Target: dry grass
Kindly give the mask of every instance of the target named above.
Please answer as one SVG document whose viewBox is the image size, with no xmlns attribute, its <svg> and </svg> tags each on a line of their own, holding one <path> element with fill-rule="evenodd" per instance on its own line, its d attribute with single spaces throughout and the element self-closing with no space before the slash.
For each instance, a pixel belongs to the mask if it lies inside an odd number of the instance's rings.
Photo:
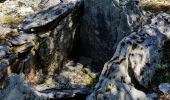
<svg viewBox="0 0 170 100">
<path fill-rule="evenodd" d="M 142 2 L 142 8 L 147 11 L 149 11 L 153 13 L 157 14 L 161 12 L 168 13 L 170 14 L 170 1 L 154 1 L 154 0 L 150 2 Z"/>
<path fill-rule="evenodd" d="M 9 24 L 15 24 L 18 25 L 21 21 L 23 19 L 17 16 L 5 15 L 4 17 L 0 19 L 0 23 Z"/>
</svg>

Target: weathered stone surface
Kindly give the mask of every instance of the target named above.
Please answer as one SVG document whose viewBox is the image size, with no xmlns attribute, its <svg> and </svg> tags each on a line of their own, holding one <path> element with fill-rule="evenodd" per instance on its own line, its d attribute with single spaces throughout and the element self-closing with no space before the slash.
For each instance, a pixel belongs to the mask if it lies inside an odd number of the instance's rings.
<svg viewBox="0 0 170 100">
<path fill-rule="evenodd" d="M 18 75 L 14 74 L 14 75 L 9 76 L 8 80 L 7 78 L 6 80 L 4 89 L 1 91 L 2 95 L 0 95 L 1 99 L 4 100 L 14 100 L 12 99 L 22 100 L 26 99 L 27 100 L 43 100 L 56 99 L 67 98 L 74 99 L 77 95 L 80 96 L 85 96 L 92 92 L 92 90 L 91 89 L 86 87 L 80 88 L 81 87 L 77 88 L 60 89 L 52 88 L 46 88 L 42 89 L 43 88 L 41 85 L 41 89 L 35 89 L 35 88 L 30 85 L 28 85 L 25 81 L 24 83 L 24 78 L 23 74 Z"/>
<path fill-rule="evenodd" d="M 148 100 L 154 100 L 158 98 L 158 94 L 154 93 L 151 93 L 146 95 L 148 96 L 146 97 L 151 98 Z"/>
<path fill-rule="evenodd" d="M 164 93 L 169 93 L 170 95 L 170 83 L 161 83 L 159 86 L 159 90 Z"/>
<path fill-rule="evenodd" d="M 6 77 L 7 68 L 9 65 L 9 61 L 7 59 L 4 59 L 0 60 L 0 79 L 3 79 L 1 78 Z M 0 84 L 2 83 L 1 81 Z"/>
<path fill-rule="evenodd" d="M 70 0 L 69 2 L 63 3 L 58 4 L 48 8 L 49 9 L 44 9 L 44 10 L 39 12 L 38 14 L 34 14 L 29 16 L 25 19 L 24 20 L 20 25 L 20 29 L 25 31 L 29 31 L 33 32 L 36 31 L 49 30 L 54 28 L 58 25 L 59 21 L 65 17 L 73 11 L 77 5 L 79 7 L 82 1 L 80 0 Z"/>
<path fill-rule="evenodd" d="M 147 98 L 144 92 L 138 90 L 133 87 L 133 86 L 122 83 L 123 82 L 116 81 L 113 79 L 105 79 L 100 85 L 102 86 L 98 88 L 96 88 L 97 90 L 92 94 L 88 96 L 87 100 L 147 100 Z"/>
<path fill-rule="evenodd" d="M 9 27 L 9 31 L 5 30 L 6 34 L 10 34 L 7 39 L 5 37 L 0 49 L 0 55 L 2 59 L 0 62 L 0 78 L 1 80 L 0 85 L 2 89 L 3 87 L 2 94 L 2 99 L 11 100 L 15 98 L 19 100 L 27 99 L 44 100 L 52 98 L 62 98 L 68 97 L 72 98 L 73 96 L 80 95 L 84 95 L 84 96 L 88 95 L 91 91 L 90 89 L 86 89 L 86 85 L 90 84 L 91 80 L 87 82 L 83 78 L 88 78 L 93 79 L 88 75 L 87 75 L 82 72 L 79 78 L 82 78 L 80 81 L 73 78 L 77 76 L 75 74 L 68 78 L 62 78 L 70 75 L 66 74 L 66 76 L 60 75 L 57 77 L 55 77 L 56 73 L 60 70 L 60 68 L 64 66 L 64 63 L 67 59 L 67 57 L 70 52 L 72 48 L 74 38 L 76 34 L 76 29 L 78 25 L 79 15 L 79 8 L 81 3 L 78 1 L 68 1 L 58 5 L 56 10 L 59 12 L 57 14 L 62 16 L 58 17 L 52 16 L 49 18 L 56 17 L 52 20 L 54 20 L 55 25 L 50 25 L 48 21 L 46 24 L 47 26 L 49 25 L 54 28 L 51 28 L 42 29 L 41 25 L 37 27 L 41 29 L 37 32 L 38 35 L 32 33 L 28 34 L 22 31 L 16 31 L 17 34 L 13 35 Z M 45 89 L 41 92 L 32 87 L 39 84 L 45 83 L 48 89 L 53 86 L 60 88 L 66 88 L 69 81 L 70 83 L 69 89 L 63 91 L 61 90 L 55 90 L 51 89 L 46 91 Z M 70 8 L 66 15 L 61 11 L 63 6 L 68 4 Z M 14 73 L 18 73 L 16 74 L 24 73 L 25 77 L 24 79 L 19 75 L 9 76 Z M 10 77 L 4 84 L 4 77 Z M 5 60 L 9 61 L 8 64 L 1 62 Z M 9 50 L 4 49 L 9 46 L 10 46 Z M 46 12 L 47 15 L 52 15 L 48 12 Z M 25 83 L 24 81 L 25 79 L 28 83 Z M 84 89 L 79 87 L 84 86 Z M 45 30 L 47 32 L 40 32 Z M 71 71 L 67 73 L 72 74 Z M 52 84 L 54 83 L 58 82 L 58 84 Z M 81 83 L 75 83 L 81 81 Z M 45 12 L 48 8 L 43 11 Z M 73 87 L 77 88 L 71 89 Z M 31 84 L 32 86 L 27 85 Z M 66 73 L 68 72 L 64 72 L 62 73 Z M 46 20 L 43 21 L 46 22 Z"/>
<path fill-rule="evenodd" d="M 10 51 L 10 47 L 6 45 L 1 45 L 0 48 L 0 58 L 1 58 L 5 57 L 8 52 Z"/>
<path fill-rule="evenodd" d="M 62 83 L 65 87 L 74 87 L 76 88 L 92 86 L 94 82 L 93 81 L 94 77 L 96 77 L 95 73 L 90 72 L 90 73 L 85 72 L 85 68 L 82 67 L 84 66 L 80 63 L 75 63 L 71 61 L 64 66 L 66 68 L 61 72 L 59 77 L 56 77 L 55 81 L 56 80 L 60 80 L 58 81 L 61 85 Z M 93 74 L 95 76 L 93 76 L 89 74 Z M 65 79 L 66 81 L 66 82 L 64 81 Z M 61 87 L 63 86 L 59 86 Z"/>
<path fill-rule="evenodd" d="M 35 34 L 28 34 L 21 32 L 20 32 L 19 36 L 10 37 L 9 40 L 13 45 L 20 45 L 30 42 L 32 42 L 37 39 L 36 38 Z"/>
<path fill-rule="evenodd" d="M 46 8 L 51 5 L 48 4 L 54 2 L 55 1 L 50 1 L 45 3 L 44 6 L 45 9 L 37 14 L 35 14 L 36 18 L 39 18 L 38 15 L 41 14 L 41 18 L 47 17 L 56 23 L 54 26 L 49 24 L 50 22 L 51 21 L 45 19 L 41 19 L 41 21 L 45 23 L 48 27 L 47 23 L 48 25 L 54 28 L 51 30 L 47 29 L 49 28 L 42 29 L 49 32 L 43 33 L 45 32 L 38 32 L 38 36 L 35 34 L 28 34 L 22 31 L 17 32 L 16 27 L 17 24 L 12 22 L 6 23 L 1 22 L 3 27 L 7 28 L 9 30 L 5 30 L 6 34 L 10 34 L 9 36 L 2 41 L 0 49 L 0 58 L 2 58 L 2 60 L 6 59 L 9 61 L 10 69 L 12 73 L 19 73 L 23 72 L 29 76 L 33 73 L 41 73 L 41 75 L 37 74 L 36 79 L 38 79 L 43 76 L 41 70 L 47 74 L 47 73 L 51 73 L 50 75 L 54 74 L 57 71 L 62 67 L 64 62 L 71 50 L 76 29 L 78 23 L 77 22 L 79 14 L 77 11 L 78 10 L 80 5 L 81 5 L 81 1 L 77 0 L 69 0 L 69 1 L 61 3 L 50 8 Z M 13 2 L 6 1 L 2 7 L 4 10 L 0 12 L 3 16 L 0 16 L 0 20 L 2 18 L 3 20 L 5 13 L 9 13 L 11 14 L 8 16 L 12 16 L 16 14 L 12 12 L 12 8 L 8 7 L 6 8 L 6 4 L 13 5 L 15 9 L 15 13 L 16 11 L 18 14 L 21 7 L 30 7 L 31 4 L 34 9 L 38 6 L 38 1 L 34 3 L 31 0 L 28 4 L 24 4 L 27 2 L 23 1 L 18 2 L 16 1 L 11 1 Z M 35 21 L 36 20 L 30 18 L 30 23 L 24 23 L 26 26 Z M 41 68 L 37 70 L 36 70 L 35 66 L 40 63 Z M 41 31 L 41 25 L 37 26 Z M 10 46 L 9 50 L 4 49 L 7 47 Z M 26 15 L 18 15 L 22 17 Z M 55 4 L 59 1 L 56 1 L 56 2 L 52 4 Z M 9 11 L 6 11 L 5 9 L 9 9 Z M 20 14 L 24 13 L 24 11 L 20 13 Z M 54 13 L 55 10 L 58 13 Z M 39 59 L 35 58 L 39 56 Z M 34 70 L 32 73 L 30 70 Z M 35 11 L 31 13 L 34 13 L 38 10 Z M 13 21 L 11 17 L 10 22 L 11 20 Z M 31 26 L 29 27 L 33 27 L 35 26 Z M 15 32 L 11 31 L 15 30 Z M 15 35 L 12 33 L 16 33 Z M 76 14 L 72 14 L 75 13 L 76 11 Z M 54 8 L 56 9 L 51 9 Z"/>
<path fill-rule="evenodd" d="M 81 27 L 80 32 L 80 40 L 82 44 L 81 45 L 82 47 L 81 54 L 85 56 L 93 59 L 93 62 L 95 62 L 98 64 L 103 64 L 108 60 L 110 59 L 114 52 L 116 48 L 118 42 L 124 37 L 128 35 L 133 31 L 135 31 L 139 28 L 141 19 L 142 19 L 142 13 L 138 5 L 135 4 L 137 3 L 130 0 L 85 0 L 84 3 L 84 15 L 83 15 Z"/>
<path fill-rule="evenodd" d="M 46 33 L 50 35 L 46 37 L 45 37 L 40 40 L 40 46 L 39 51 L 38 49 L 41 65 L 42 65 L 47 68 L 48 68 L 48 73 L 52 74 L 53 73 L 60 71 L 64 63 L 67 59 L 72 49 L 74 39 L 77 34 L 77 29 L 79 26 L 79 22 L 80 11 L 79 7 L 77 8 L 75 8 L 74 11 L 65 18 L 63 19 L 58 23 L 56 28 L 51 31 L 50 31 Z M 39 29 L 41 27 L 40 25 Z"/>
<path fill-rule="evenodd" d="M 22 75 L 13 75 L 9 77 L 6 82 L 4 90 L 2 90 L 2 94 L 3 94 L 1 98 L 1 99 L 6 100 L 11 100 L 15 98 L 15 99 L 20 100 L 28 99 L 35 100 L 47 100 L 47 98 L 54 98 L 50 95 L 52 94 L 47 94 L 41 93 L 36 90 L 32 87 L 24 82 L 24 76 Z"/>
<path fill-rule="evenodd" d="M 70 99 L 77 100 L 84 99 L 87 95 L 91 93 L 93 91 L 91 89 L 86 87 L 87 88 L 79 88 L 65 89 L 61 90 L 63 89 L 50 89 L 42 91 L 40 92 L 45 93 L 46 93 L 50 92 L 54 94 L 55 99 L 62 99 L 60 100 L 66 99 Z"/>
<path fill-rule="evenodd" d="M 166 14 L 161 14 L 152 19 L 150 15 L 144 16 L 138 5 L 138 0 L 85 0 L 83 5 L 81 0 L 65 0 L 61 2 L 58 0 L 38 0 L 33 3 L 32 0 L 29 3 L 27 0 L 13 1 L 7 0 L 4 4 L 9 4 L 10 6 L 6 8 L 0 4 L 0 8 L 4 11 L 0 10 L 0 26 L 2 30 L 0 34 L 0 86 L 3 90 L 0 93 L 0 98 L 7 100 L 11 100 L 15 97 L 17 100 L 30 99 L 41 100 L 68 97 L 72 98 L 74 96 L 78 94 L 87 96 L 86 95 L 92 91 L 86 87 L 94 85 L 93 80 L 96 74 L 90 72 L 88 68 L 82 68 L 85 66 L 87 67 L 94 62 L 100 65 L 110 58 L 114 51 L 117 50 L 111 60 L 106 63 L 102 73 L 94 91 L 87 99 L 108 99 L 112 100 L 117 99 L 125 99 L 129 100 L 134 99 L 139 99 L 143 100 L 148 99 L 145 94 L 141 90 L 145 89 L 153 76 L 161 58 L 162 49 L 161 49 L 165 41 L 170 38 L 170 29 L 169 25 L 170 21 L 170 16 Z M 65 65 L 72 50 L 75 41 L 80 42 L 78 46 L 73 49 L 81 48 L 79 61 L 86 65 L 78 63 L 69 63 Z M 34 13 L 38 11 L 41 12 L 28 16 L 20 25 L 20 30 L 24 30 L 18 32 L 17 27 L 23 17 L 31 13 Z M 25 77 L 16 74 L 12 75 L 14 73 L 20 74 L 24 73 Z M 3 34 L 7 34 L 7 38 L 3 38 Z M 82 20 L 80 20 L 82 14 L 84 14 Z M 65 67 L 65 69 L 61 71 L 62 67 Z M 31 32 L 28 34 L 24 32 Z M 77 40 L 74 38 L 81 38 Z M 59 74 L 56 72 L 62 72 Z M 5 81 L 4 85 L 2 82 Z M 9 11 L 4 10 L 9 9 Z M 96 69 L 98 71 L 97 66 Z"/>
<path fill-rule="evenodd" d="M 24 18 L 29 15 L 32 14 L 36 13 L 42 10 L 42 9 L 46 9 L 51 6 L 54 5 L 56 5 L 60 3 L 60 0 L 18 0 L 20 1 L 16 0 L 6 0 L 5 2 L 1 3 L 0 4 L 0 26 L 1 30 L 0 35 L 0 40 L 3 36 L 3 38 L 6 37 L 10 35 L 15 35 L 17 34 L 18 36 L 17 28 L 18 30 L 18 25 L 23 19 Z"/>
<path fill-rule="evenodd" d="M 3 3 L 0 3 L 0 43 L 0 83 L 0 88 L 3 88 L 3 83 L 6 77 L 8 77 L 8 75 L 12 73 L 11 68 L 14 68 L 15 70 L 20 69 L 17 65 L 21 65 L 22 64 L 16 64 L 16 62 L 19 63 L 20 59 L 21 61 L 21 63 L 25 55 L 26 54 L 21 54 L 23 53 L 30 52 L 31 48 L 35 45 L 36 38 L 35 40 L 35 35 L 31 34 L 27 34 L 23 32 L 18 32 L 17 27 L 17 26 L 23 18 L 25 16 L 26 16 L 31 13 L 34 13 L 34 11 L 30 4 L 27 2 L 20 0 L 21 1 L 15 0 L 7 0 Z M 27 3 L 29 5 L 24 5 Z M 21 72 L 20 70 L 17 72 Z"/>
<path fill-rule="evenodd" d="M 115 53 L 111 60 L 106 63 L 103 70 L 99 80 L 99 83 L 96 85 L 94 93 L 91 95 L 99 95 L 98 91 L 102 88 L 107 87 L 107 85 L 102 85 L 109 83 L 105 80 L 111 80 L 113 79 L 128 84 L 134 84 L 134 88 L 141 89 L 145 87 L 147 88 L 148 84 L 152 78 L 158 65 L 160 62 L 162 50 L 161 49 L 164 44 L 165 41 L 169 39 L 170 30 L 169 22 L 167 19 L 170 15 L 164 14 L 160 14 L 155 17 L 155 18 L 151 19 L 151 23 L 147 25 L 145 25 L 142 29 L 135 33 L 133 33 L 126 37 L 122 39 L 122 40 L 118 45 Z M 110 92 L 108 92 L 112 94 L 109 96 L 103 93 L 101 94 L 104 96 L 111 98 L 114 93 Z M 97 99 L 94 97 L 90 97 L 90 99 Z M 135 94 L 130 95 L 133 97 Z"/>
</svg>

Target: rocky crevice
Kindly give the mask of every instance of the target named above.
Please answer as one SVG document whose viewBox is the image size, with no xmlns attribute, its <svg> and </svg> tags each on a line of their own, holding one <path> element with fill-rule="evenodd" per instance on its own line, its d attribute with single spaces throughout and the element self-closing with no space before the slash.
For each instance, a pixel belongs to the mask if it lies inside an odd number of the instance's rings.
<svg viewBox="0 0 170 100">
<path fill-rule="evenodd" d="M 113 54 L 118 43 L 122 38 L 128 35 L 133 31 L 134 31 L 139 28 L 141 19 L 143 15 L 138 5 L 136 5 L 136 2 L 119 1 L 113 0 L 104 0 L 106 1 L 100 0 L 96 1 L 96 0 L 93 1 L 89 0 L 85 0 L 84 3 L 85 7 L 83 8 L 85 9 L 80 29 L 80 36 L 82 45 L 82 55 L 85 56 L 92 58 L 94 63 L 99 64 L 103 64 L 108 60 L 110 59 Z"/>
<path fill-rule="evenodd" d="M 52 1 L 45 3 L 41 3 L 36 6 L 44 7 L 48 7 L 33 14 L 31 9 L 30 11 L 30 15 L 24 18 L 17 29 L 15 29 L 6 32 L 0 43 L 0 71 L 1 89 L 0 97 L 6 100 L 10 100 L 13 98 L 17 98 L 17 100 L 30 99 L 40 100 L 49 99 L 60 99 L 66 97 L 71 98 L 78 95 L 83 95 L 84 99 L 89 94 L 90 94 L 86 99 L 93 100 L 102 100 L 107 99 L 115 100 L 119 99 L 124 100 L 124 99 L 129 100 L 135 99 L 146 100 L 151 98 L 146 96 L 145 91 L 154 75 L 158 64 L 160 64 L 162 57 L 164 42 L 170 38 L 169 15 L 167 14 L 160 14 L 156 16 L 144 13 L 141 9 L 138 1 L 132 0 L 67 0 L 61 3 L 54 2 L 55 5 L 49 7 Z M 101 65 L 105 63 L 103 70 L 99 78 L 98 82 L 95 86 L 93 92 L 87 87 L 92 87 L 94 84 L 94 79 L 96 75 L 86 68 L 94 67 L 91 64 Z M 8 21 L 0 20 L 1 24 L 0 27 L 4 28 L 4 25 L 12 25 L 16 28 L 17 24 L 7 18 Z M 77 61 L 84 63 L 84 65 L 77 63 Z M 76 62 L 69 61 L 70 60 L 76 60 Z M 20 6 L 23 5 L 21 1 Z M 95 67 L 94 68 L 100 69 L 101 68 Z"/>
<path fill-rule="evenodd" d="M 45 83 L 49 89 L 58 84 L 59 83 L 53 82 L 54 78 L 58 77 L 61 82 L 60 84 L 65 84 L 65 80 L 59 78 L 63 75 L 58 75 L 62 70 L 65 65 L 68 61 L 68 55 L 70 55 L 72 49 L 74 38 L 77 34 L 77 27 L 79 27 L 79 23 L 78 23 L 80 15 L 79 10 L 82 5 L 82 1 L 71 1 L 60 3 L 54 6 L 45 9 L 36 14 L 32 14 L 24 19 L 19 25 L 18 34 L 14 36 L 8 36 L 5 40 L 1 42 L 1 61 L 0 65 L 1 69 L 2 69 L 0 73 L 2 77 L 1 78 L 2 93 L 1 97 L 4 99 L 9 99 L 14 98 L 15 94 L 12 93 L 19 93 L 17 96 L 18 100 L 22 100 L 23 98 L 28 99 L 34 99 L 38 98 L 39 99 L 60 98 L 64 96 L 69 97 L 83 93 L 84 90 L 77 86 L 75 92 L 70 94 L 71 89 L 64 92 L 58 90 L 59 94 L 57 93 L 50 94 L 41 92 L 34 88 L 32 88 L 40 84 Z M 84 78 L 92 78 L 85 74 Z M 85 93 L 86 96 L 88 92 L 88 89 Z M 25 76 L 21 76 L 22 73 Z M 21 94 L 27 94 L 22 96 Z M 79 68 L 82 70 L 84 68 Z M 83 72 L 79 74 L 84 74 Z M 74 71 L 71 73 L 70 74 L 74 73 Z M 64 80 L 64 83 L 61 81 Z M 83 83 L 86 85 L 86 82 Z M 16 80 L 16 82 L 12 81 Z M 74 80 L 72 83 L 74 84 Z M 24 89 L 26 90 L 21 90 Z"/>
</svg>

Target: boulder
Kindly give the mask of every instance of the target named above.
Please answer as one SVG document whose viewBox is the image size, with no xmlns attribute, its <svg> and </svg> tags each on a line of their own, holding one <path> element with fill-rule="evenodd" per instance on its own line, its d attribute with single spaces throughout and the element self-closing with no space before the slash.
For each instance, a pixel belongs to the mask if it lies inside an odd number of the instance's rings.
<svg viewBox="0 0 170 100">
<path fill-rule="evenodd" d="M 4 89 L 0 91 L 1 93 L 0 98 L 3 100 L 14 100 L 12 99 L 22 100 L 26 99 L 27 100 L 41 100 L 58 99 L 62 99 L 64 98 L 69 99 L 73 99 L 83 97 L 83 98 L 92 92 L 92 90 L 91 89 L 87 87 L 71 88 L 59 89 L 55 88 L 43 87 L 41 84 L 41 88 L 35 88 L 30 85 L 24 81 L 25 79 L 24 74 L 18 74 L 20 75 L 14 74 L 12 75 L 10 75 L 6 80 L 4 84 L 5 84 Z"/>
<path fill-rule="evenodd" d="M 41 93 L 36 90 L 31 86 L 25 83 L 24 80 L 24 76 L 23 74 L 17 75 L 16 74 L 9 76 L 9 78 L 7 79 L 6 80 L 4 89 L 2 91 L 1 99 L 6 100 L 11 100 L 15 98 L 15 99 L 20 100 L 28 99 L 37 100 L 47 100 L 47 98 L 51 98 L 53 97 L 49 94 Z"/>
<path fill-rule="evenodd" d="M 166 14 L 160 14 L 155 17 L 151 19 L 151 23 L 146 25 L 140 30 L 137 32 L 133 33 L 126 37 L 121 40 L 121 41 L 118 45 L 115 53 L 113 57 L 106 63 L 104 67 L 98 83 L 95 88 L 94 93 L 93 91 L 92 95 L 99 95 L 99 92 L 100 88 L 104 88 L 108 86 L 107 85 L 103 85 L 103 84 L 107 84 L 109 83 L 105 80 L 110 80 L 115 79 L 113 80 L 119 81 L 126 84 L 133 84 L 135 88 L 145 91 L 148 86 L 148 84 L 151 80 L 154 74 L 155 74 L 155 70 L 157 69 L 161 59 L 162 53 L 162 49 L 161 49 L 164 44 L 165 41 L 169 39 L 170 30 L 169 21 L 170 15 Z M 111 95 L 106 95 L 106 94 L 102 92 L 103 97 L 112 98 L 112 96 L 115 93 L 109 92 Z M 92 99 L 96 99 L 96 97 L 91 97 L 90 95 L 90 100 Z M 137 94 L 132 94 L 131 97 L 135 97 L 133 96 Z"/>
<path fill-rule="evenodd" d="M 131 85 L 126 84 L 118 81 L 116 81 L 113 79 L 105 79 L 100 85 L 102 86 L 95 89 L 98 89 L 93 93 L 87 97 L 87 100 L 148 100 L 144 92 L 140 91 L 136 89 Z"/>
</svg>

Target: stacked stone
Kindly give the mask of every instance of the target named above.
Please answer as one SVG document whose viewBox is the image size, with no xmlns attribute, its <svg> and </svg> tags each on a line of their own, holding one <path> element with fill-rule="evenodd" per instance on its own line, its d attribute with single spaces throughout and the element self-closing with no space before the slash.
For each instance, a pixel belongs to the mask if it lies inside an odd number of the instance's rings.
<svg viewBox="0 0 170 100">
<path fill-rule="evenodd" d="M 55 61 L 58 60 L 62 60 L 67 58 L 67 49 L 71 51 L 73 36 L 75 33 L 71 30 L 75 31 L 72 20 L 72 13 L 76 11 L 79 7 L 81 5 L 81 1 L 69 0 L 71 1 L 60 3 L 56 5 L 54 1 L 52 6 L 49 4 L 44 4 L 45 9 L 36 14 L 33 14 L 38 11 L 37 8 L 34 12 L 33 10 L 27 13 L 17 11 L 21 9 L 22 6 L 27 7 L 27 2 L 7 1 L 2 4 L 13 4 L 14 8 L 6 8 L 12 12 L 7 16 L 11 16 L 6 19 L 6 15 L 4 14 L 4 10 L 0 12 L 1 17 L 0 24 L 3 30 L 5 31 L 1 30 L 6 34 L 1 33 L 0 50 L 0 78 L 1 82 L 2 92 L 1 98 L 6 99 L 18 98 L 18 100 L 22 100 L 24 98 L 28 99 L 33 99 L 38 98 L 43 100 L 49 98 L 54 98 L 50 95 L 46 95 L 42 94 L 35 89 L 30 86 L 23 81 L 31 82 L 30 81 L 36 82 L 30 84 L 34 84 L 39 83 L 43 76 L 54 75 L 57 70 L 58 72 L 58 65 L 63 65 L 63 61 Z M 47 69 L 49 68 L 48 72 L 44 75 L 40 73 L 43 68 Z M 15 17 L 17 17 L 12 15 L 18 15 L 19 21 L 16 23 Z M 32 14 L 23 20 L 21 19 L 29 14 Z M 38 73 L 38 75 L 32 74 L 32 70 Z M 14 97 L 13 93 L 15 94 L 16 91 L 19 94 Z M 52 55 L 58 58 L 48 58 Z M 39 68 L 38 64 L 44 64 Z M 31 78 L 31 74 L 35 78 L 36 76 L 36 79 Z M 58 48 L 51 48 L 52 45 L 56 47 Z M 55 50 L 61 49 L 59 52 Z M 22 73 L 26 74 L 22 77 Z M 55 52 L 58 56 L 54 55 Z M 16 10 L 14 14 L 13 10 Z M 53 39 L 57 39 L 54 42 Z M 53 61 L 52 65 L 50 61 Z M 18 9 L 13 9 L 16 7 Z M 24 11 L 29 11 L 28 9 Z M 23 22 L 20 24 L 21 20 Z M 46 54 L 49 56 L 47 58 Z M 23 95 L 26 93 L 28 95 Z M 64 35 L 64 40 L 63 38 Z"/>
</svg>

